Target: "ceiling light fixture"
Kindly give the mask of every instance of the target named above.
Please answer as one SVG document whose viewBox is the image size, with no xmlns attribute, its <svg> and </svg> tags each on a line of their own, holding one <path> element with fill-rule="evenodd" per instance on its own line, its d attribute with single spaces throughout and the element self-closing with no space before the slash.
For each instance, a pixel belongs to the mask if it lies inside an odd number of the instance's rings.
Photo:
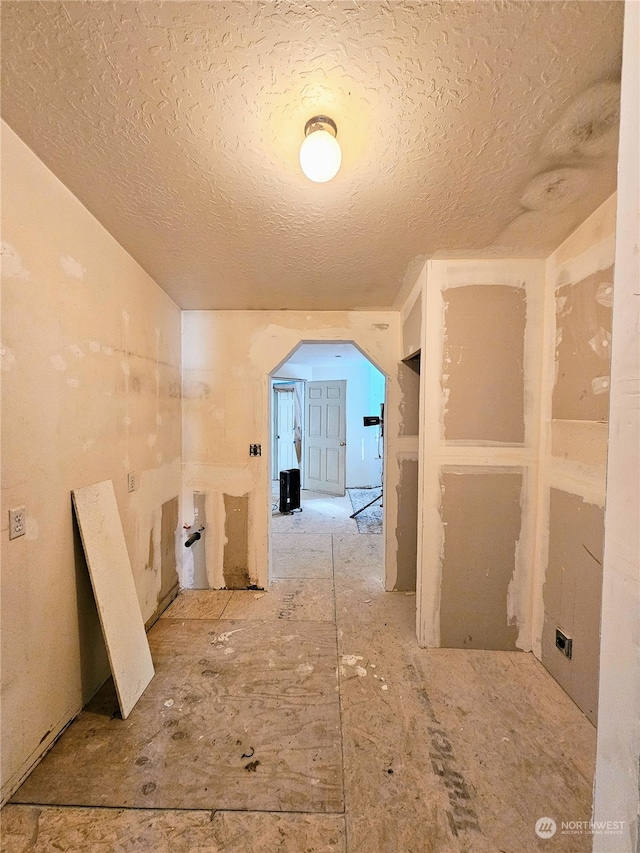
<svg viewBox="0 0 640 853">
<path fill-rule="evenodd" d="M 342 158 L 340 145 L 337 140 L 337 126 L 331 118 L 320 115 L 312 118 L 306 123 L 304 131 L 305 137 L 300 149 L 300 165 L 305 175 L 312 181 L 321 183 L 331 180 L 337 173 L 340 168 Z"/>
</svg>

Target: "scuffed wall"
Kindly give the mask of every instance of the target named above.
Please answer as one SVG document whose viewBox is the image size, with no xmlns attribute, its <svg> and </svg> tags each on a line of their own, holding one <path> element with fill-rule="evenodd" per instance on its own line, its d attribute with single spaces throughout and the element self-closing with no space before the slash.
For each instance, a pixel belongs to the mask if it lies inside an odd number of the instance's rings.
<svg viewBox="0 0 640 853">
<path fill-rule="evenodd" d="M 611 424 L 607 470 L 607 487 L 601 632 L 601 662 L 594 812 L 593 821 L 621 821 L 621 835 L 599 834 L 594 838 L 593 853 L 617 853 L 622 850 L 640 852 L 640 583 L 640 395 L 640 274 L 638 237 L 640 228 L 640 4 L 628 1 L 625 5 L 625 36 L 623 60 L 615 264 L 611 376 Z"/>
<path fill-rule="evenodd" d="M 230 554 L 228 516 L 232 507 L 231 498 L 244 498 L 248 505 L 248 517 L 245 576 L 250 584 L 265 586 L 268 581 L 268 538 L 271 506 L 270 459 L 270 373 L 283 363 L 301 341 L 353 341 L 387 377 L 387 421 L 385 435 L 385 551 L 387 588 L 392 589 L 397 585 L 398 512 L 397 503 L 400 392 L 396 372 L 400 351 L 400 324 L 398 312 L 188 311 L 183 313 L 183 362 L 184 508 L 193 507 L 193 491 L 205 494 L 207 525 L 205 536 L 207 580 L 211 588 L 226 587 L 225 566 Z M 262 456 L 249 457 L 249 444 L 261 444 Z M 182 523 L 193 523 L 193 513 L 186 509 Z"/>
<path fill-rule="evenodd" d="M 537 492 L 537 455 L 540 431 L 541 340 L 544 314 L 544 260 L 434 260 L 427 263 L 423 272 L 424 323 L 421 353 L 421 415 L 418 550 L 417 632 L 420 645 L 531 650 L 531 589 L 535 547 L 535 512 Z"/>
<path fill-rule="evenodd" d="M 539 564 L 534 586 L 534 652 L 589 718 L 596 723 L 599 656 L 599 625 L 601 605 L 606 454 L 607 450 L 614 250 L 615 246 L 615 197 L 611 197 L 547 259 L 547 311 L 544 344 L 545 373 L 542 388 L 542 431 L 540 451 L 540 482 L 538 526 Z M 572 657 L 567 659 L 555 645 L 556 629 L 572 637 Z"/>
<path fill-rule="evenodd" d="M 176 539 L 181 470 L 180 311 L 5 124 L 2 128 L 2 559 L 2 798 L 6 798 L 109 673 L 81 544 L 73 521 L 70 490 L 105 479 L 113 479 L 143 617 L 149 621 L 176 584 L 181 545 Z M 8 508 L 26 506 L 26 536 L 8 540 Z M 138 485 L 132 493 L 127 492 L 127 471 L 137 473 Z"/>
</svg>

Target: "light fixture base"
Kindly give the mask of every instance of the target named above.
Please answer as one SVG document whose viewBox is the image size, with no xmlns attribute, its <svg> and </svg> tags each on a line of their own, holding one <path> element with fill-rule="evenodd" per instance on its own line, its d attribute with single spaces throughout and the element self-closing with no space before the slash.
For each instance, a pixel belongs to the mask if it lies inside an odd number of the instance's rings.
<svg viewBox="0 0 640 853">
<path fill-rule="evenodd" d="M 313 117 L 306 122 L 304 132 L 305 137 L 314 132 L 320 130 L 326 131 L 332 134 L 334 138 L 337 137 L 337 125 L 331 118 L 323 115 L 319 115 Z"/>
</svg>

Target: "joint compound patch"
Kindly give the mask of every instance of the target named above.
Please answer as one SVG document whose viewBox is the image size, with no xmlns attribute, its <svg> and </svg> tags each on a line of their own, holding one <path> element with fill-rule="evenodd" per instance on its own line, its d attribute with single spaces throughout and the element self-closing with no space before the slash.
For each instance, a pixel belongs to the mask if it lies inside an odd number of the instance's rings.
<svg viewBox="0 0 640 853">
<path fill-rule="evenodd" d="M 82 359 L 85 357 L 85 353 L 79 346 L 75 344 L 71 344 L 69 347 L 70 352 L 77 358 Z"/>
<path fill-rule="evenodd" d="M 54 369 L 62 372 L 67 370 L 67 363 L 61 355 L 57 354 L 49 357 L 50 362 Z"/>
<path fill-rule="evenodd" d="M 3 345 L 0 345 L 0 355 L 2 370 L 6 371 L 10 370 L 12 366 L 16 359 L 15 355 L 11 349 Z"/>
<path fill-rule="evenodd" d="M 0 246 L 2 277 L 10 279 L 15 278 L 27 281 L 31 279 L 31 273 L 24 265 L 20 256 L 12 245 L 2 242 Z"/>
<path fill-rule="evenodd" d="M 610 383 L 608 376 L 597 376 L 592 380 L 591 384 L 594 395 L 599 395 L 608 393 Z"/>
<path fill-rule="evenodd" d="M 596 334 L 589 341 L 589 345 L 600 359 L 609 360 L 610 352 L 611 336 L 610 332 L 601 326 Z"/>
<path fill-rule="evenodd" d="M 62 256 L 60 259 L 60 265 L 64 272 L 71 277 L 80 280 L 83 278 L 85 271 L 84 267 L 80 263 L 70 256 Z"/>
<path fill-rule="evenodd" d="M 604 307 L 612 308 L 613 302 L 613 284 L 610 282 L 600 283 L 597 290 L 595 298 L 598 303 Z"/>
</svg>

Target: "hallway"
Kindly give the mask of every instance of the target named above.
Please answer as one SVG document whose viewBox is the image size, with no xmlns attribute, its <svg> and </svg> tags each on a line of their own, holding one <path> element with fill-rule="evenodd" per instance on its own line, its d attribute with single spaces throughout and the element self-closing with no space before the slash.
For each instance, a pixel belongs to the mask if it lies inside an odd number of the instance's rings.
<svg viewBox="0 0 640 853">
<path fill-rule="evenodd" d="M 152 851 L 156 853 L 256 853 L 279 850 L 289 853 L 478 853 L 591 850 L 591 835 L 562 834 L 561 822 L 590 820 L 596 730 L 530 653 L 418 649 L 414 631 L 415 595 L 383 592 L 381 558 L 383 536 L 358 534 L 348 497 L 333 499 L 303 492 L 303 513 L 274 517 L 272 538 L 274 577 L 271 591 L 184 591 L 148 634 L 157 674 L 127 721 L 115 718 L 116 698 L 110 681 L 70 727 L 2 812 L 2 848 L 5 853 L 43 853 L 47 851 Z M 554 817 L 559 827 L 554 838 L 538 839 L 533 828 L 540 817 Z"/>
</svg>

